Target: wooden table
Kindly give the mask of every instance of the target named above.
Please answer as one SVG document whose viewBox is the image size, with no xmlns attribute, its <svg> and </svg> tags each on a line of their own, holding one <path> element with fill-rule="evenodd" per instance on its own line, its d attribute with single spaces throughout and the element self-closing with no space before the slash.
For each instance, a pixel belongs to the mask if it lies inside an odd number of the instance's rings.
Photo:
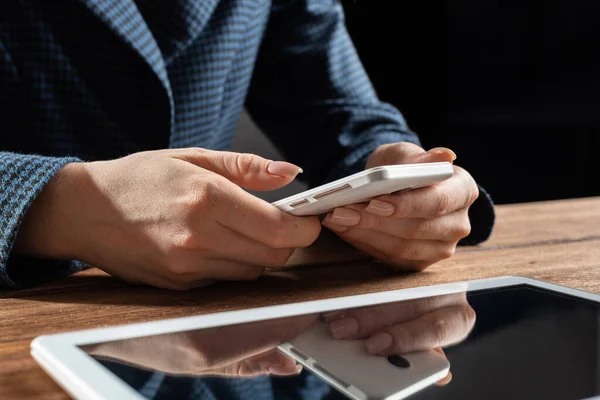
<svg viewBox="0 0 600 400">
<path fill-rule="evenodd" d="M 38 335 L 213 312 L 321 298 L 508 275 L 526 276 L 593 292 L 600 293 L 600 198 L 573 200 L 497 207 L 497 224 L 492 238 L 482 246 L 460 248 L 455 256 L 420 273 L 410 274 L 396 273 L 363 257 L 351 249 L 339 244 L 331 248 L 327 237 L 312 253 L 295 255 L 292 265 L 287 270 L 269 272 L 255 283 L 225 283 L 186 292 L 176 292 L 123 283 L 95 269 L 82 272 L 71 277 L 32 289 L 0 292 L 0 399 L 64 399 L 68 397 L 37 365 L 29 354 L 30 341 Z"/>
</svg>

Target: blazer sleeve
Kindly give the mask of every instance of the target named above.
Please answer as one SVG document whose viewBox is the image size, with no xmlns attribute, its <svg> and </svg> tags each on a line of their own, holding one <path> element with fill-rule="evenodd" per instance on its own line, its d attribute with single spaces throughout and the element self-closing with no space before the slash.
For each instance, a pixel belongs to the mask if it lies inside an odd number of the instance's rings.
<svg viewBox="0 0 600 400">
<path fill-rule="evenodd" d="M 20 288 L 68 274 L 83 267 L 81 263 L 67 260 L 40 260 L 28 257 L 22 257 L 12 254 L 13 244 L 24 216 L 37 196 L 62 166 L 70 162 L 80 161 L 76 158 L 68 157 L 51 157 L 32 154 L 20 154 L 10 150 L 11 136 L 25 134 L 20 130 L 18 121 L 22 116 L 16 99 L 18 91 L 18 75 L 12 66 L 11 60 L 1 41 L 0 43 L 0 286 L 15 288 Z"/>
<path fill-rule="evenodd" d="M 18 256 L 11 254 L 13 244 L 24 216 L 36 197 L 61 167 L 70 162 L 79 161 L 74 158 L 58 158 L 0 152 L 0 285 L 15 288 L 20 288 L 69 274 L 81 268 L 80 264 L 67 260 L 44 260 Z"/>
<path fill-rule="evenodd" d="M 302 167 L 305 171 L 301 177 L 312 187 L 364 169 L 368 155 L 380 145 L 398 142 L 410 142 L 420 145 L 417 135 L 410 130 L 400 111 L 389 104 L 380 101 L 364 69 L 344 24 L 343 9 L 338 0 L 275 0 L 258 57 L 246 105 L 247 110 L 258 126 L 282 153 L 286 159 Z M 471 209 L 472 233 L 461 244 L 477 244 L 487 239 L 491 233 L 494 221 L 494 209 L 489 195 L 481 188 L 481 195 Z M 402 57 L 402 51 L 398 49 L 397 57 Z"/>
<path fill-rule="evenodd" d="M 344 25 L 343 11 L 337 0 L 275 0 L 258 57 L 246 105 L 247 110 L 259 127 L 281 151 L 286 159 L 301 166 L 305 171 L 302 176 L 312 187 L 364 168 L 367 156 L 378 146 L 387 143 L 405 141 L 420 144 L 417 135 L 410 131 L 401 113 L 392 106 L 379 100 L 361 63 Z"/>
</svg>

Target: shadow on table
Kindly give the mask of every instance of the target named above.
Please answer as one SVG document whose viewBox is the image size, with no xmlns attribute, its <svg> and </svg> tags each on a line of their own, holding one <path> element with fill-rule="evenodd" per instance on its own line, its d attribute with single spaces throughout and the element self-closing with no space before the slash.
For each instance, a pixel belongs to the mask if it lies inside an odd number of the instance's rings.
<svg viewBox="0 0 600 400">
<path fill-rule="evenodd" d="M 52 283 L 29 289 L 1 293 L 2 298 L 18 298 L 26 301 L 71 304 L 86 304 L 132 306 L 176 307 L 192 307 L 198 312 L 209 308 L 211 312 L 232 309 L 264 306 L 354 294 L 359 294 L 393 288 L 393 282 L 416 274 L 395 272 L 380 264 L 367 260 L 295 267 L 283 270 L 266 272 L 264 276 L 255 281 L 247 282 L 220 282 L 185 291 L 178 291 L 131 284 L 112 277 L 96 269 L 92 269 Z M 420 276 L 429 274 L 421 271 Z"/>
</svg>

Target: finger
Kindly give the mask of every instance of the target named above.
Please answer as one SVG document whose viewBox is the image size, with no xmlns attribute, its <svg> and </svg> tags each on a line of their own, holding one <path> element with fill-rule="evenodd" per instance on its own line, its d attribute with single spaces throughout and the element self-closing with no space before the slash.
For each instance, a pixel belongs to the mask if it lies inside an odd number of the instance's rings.
<svg viewBox="0 0 600 400">
<path fill-rule="evenodd" d="M 452 381 L 452 374 L 449 370 L 448 373 L 446 377 L 444 378 L 443 378 L 435 383 L 436 386 L 441 386 L 439 387 L 445 386 Z"/>
<path fill-rule="evenodd" d="M 291 357 L 281 352 L 277 349 L 273 349 L 257 356 L 244 360 L 243 364 L 244 364 L 247 370 L 255 373 L 260 372 L 281 376 L 296 375 L 300 372 L 295 360 Z"/>
<path fill-rule="evenodd" d="M 405 239 L 422 239 L 448 241 L 458 241 L 470 234 L 471 226 L 468 214 L 468 209 L 462 209 L 436 219 L 414 218 L 398 218 L 387 216 L 381 216 L 370 210 L 370 206 L 368 207 L 362 204 L 343 206 L 343 210 L 350 210 L 359 222 L 351 228 L 370 230 Z M 335 224 L 336 209 L 334 211 L 331 218 L 327 221 L 331 224 Z"/>
<path fill-rule="evenodd" d="M 272 248 L 264 244 L 242 235 L 219 224 L 215 224 L 208 227 L 203 227 L 200 221 L 198 229 L 208 228 L 203 235 L 198 235 L 197 242 L 187 244 L 193 248 L 200 248 L 205 249 L 204 254 L 209 258 L 229 260 L 244 264 L 269 268 L 284 267 L 295 249 L 293 248 Z"/>
<path fill-rule="evenodd" d="M 242 189 L 234 185 L 221 184 L 217 179 L 209 189 L 204 188 L 203 198 L 199 201 L 203 202 L 204 207 L 213 207 L 213 214 L 220 224 L 232 230 L 272 248 L 293 248 L 306 247 L 313 243 L 318 237 L 321 226 L 317 217 L 297 217 L 282 211 L 268 203 L 246 192 Z"/>
<path fill-rule="evenodd" d="M 222 366 L 262 354 L 272 350 L 282 343 L 291 340 L 314 324 L 317 320 L 317 314 L 315 314 L 261 321 L 245 324 L 228 326 L 198 331 L 194 338 L 195 347 L 203 357 L 206 364 L 213 366 Z"/>
<path fill-rule="evenodd" d="M 367 337 L 375 332 L 392 325 L 413 320 L 436 310 L 466 303 L 466 295 L 464 292 L 445 295 L 429 297 L 385 305 L 380 305 L 373 307 L 367 307 L 351 310 L 341 313 L 330 315 L 325 315 L 324 317 L 329 326 L 332 336 L 337 339 L 353 340 Z"/>
<path fill-rule="evenodd" d="M 231 281 L 239 281 L 254 280 L 261 276 L 265 267 L 255 266 L 224 259 L 199 259 L 196 251 L 185 251 L 174 257 L 162 272 L 165 283 L 171 288 L 183 290 L 192 288 L 204 283 L 208 280 Z"/>
<path fill-rule="evenodd" d="M 296 375 L 299 373 L 299 369 L 294 359 L 275 349 L 271 349 L 264 353 L 256 355 L 235 363 L 225 366 L 222 370 L 223 375 L 243 377 L 247 377 L 272 374 L 272 375 L 285 376 Z"/>
<path fill-rule="evenodd" d="M 237 185 L 252 190 L 273 190 L 289 184 L 303 169 L 288 162 L 268 160 L 253 154 L 209 150 L 198 148 L 172 150 L 175 157 L 211 171 L 226 178 Z"/>
<path fill-rule="evenodd" d="M 457 157 L 455 153 L 450 149 L 442 147 L 436 147 L 438 148 L 433 148 L 427 151 L 429 158 L 428 162 L 451 162 L 455 161 Z"/>
<path fill-rule="evenodd" d="M 433 240 L 403 239 L 386 234 L 370 230 L 356 229 L 354 228 L 344 232 L 337 234 L 344 240 L 391 266 L 414 270 L 418 262 L 427 262 L 432 263 L 452 257 L 456 248 L 456 243 Z M 323 225 L 328 226 L 324 219 Z"/>
<path fill-rule="evenodd" d="M 440 147 L 431 149 L 427 151 L 417 145 L 407 142 L 400 142 L 381 146 L 372 154 L 367 163 L 366 168 L 369 168 L 384 165 L 407 164 L 415 163 L 438 162 L 452 162 L 456 159 L 456 155 L 451 149 Z"/>
<path fill-rule="evenodd" d="M 451 178 L 439 184 L 404 192 L 399 194 L 395 194 L 379 196 L 375 200 L 385 203 L 395 210 L 390 214 L 397 218 L 425 218 L 429 219 L 438 218 L 456 211 L 460 209 L 468 208 L 475 200 L 479 195 L 478 187 L 471 176 L 463 168 L 455 167 L 455 174 Z M 377 215 L 377 208 L 382 208 L 382 203 L 372 202 L 370 210 Z"/>
<path fill-rule="evenodd" d="M 475 321 L 475 312 L 467 303 L 437 310 L 411 321 L 388 327 L 374 334 L 364 341 L 368 353 L 376 355 L 405 354 L 413 352 L 422 351 L 454 344 L 464 339 L 470 333 Z"/>
<path fill-rule="evenodd" d="M 448 384 L 452 379 L 452 374 L 449 370 L 448 373 L 445 377 L 438 381 L 436 383 L 437 386 L 444 386 Z M 432 350 L 440 354 L 445 358 L 447 359 L 445 353 L 441 347 L 437 347 Z"/>
</svg>

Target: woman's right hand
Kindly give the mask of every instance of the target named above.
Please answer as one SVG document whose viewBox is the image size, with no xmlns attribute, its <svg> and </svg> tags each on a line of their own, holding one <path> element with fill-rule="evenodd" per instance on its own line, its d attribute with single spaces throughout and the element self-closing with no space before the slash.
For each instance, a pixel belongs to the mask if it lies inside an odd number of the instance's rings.
<svg viewBox="0 0 600 400">
<path fill-rule="evenodd" d="M 312 326 L 319 319 L 316 313 L 301 316 L 187 331 L 108 342 L 85 346 L 84 350 L 96 357 L 120 362 L 172 375 L 248 377 L 263 375 L 274 375 L 285 376 L 296 375 L 301 371 L 294 359 L 278 350 L 277 346 L 292 339 Z"/>
<path fill-rule="evenodd" d="M 294 249 L 311 245 L 319 235 L 321 225 L 316 217 L 295 217 L 242 190 L 273 190 L 291 182 L 301 170 L 292 164 L 267 160 L 254 155 L 191 148 L 142 152 L 115 160 L 67 164 L 47 185 L 26 214 L 15 244 L 14 253 L 40 257 L 81 260 L 123 279 L 171 289 L 186 289 L 214 280 L 249 280 L 259 277 L 264 269 L 284 266 Z"/>
</svg>

